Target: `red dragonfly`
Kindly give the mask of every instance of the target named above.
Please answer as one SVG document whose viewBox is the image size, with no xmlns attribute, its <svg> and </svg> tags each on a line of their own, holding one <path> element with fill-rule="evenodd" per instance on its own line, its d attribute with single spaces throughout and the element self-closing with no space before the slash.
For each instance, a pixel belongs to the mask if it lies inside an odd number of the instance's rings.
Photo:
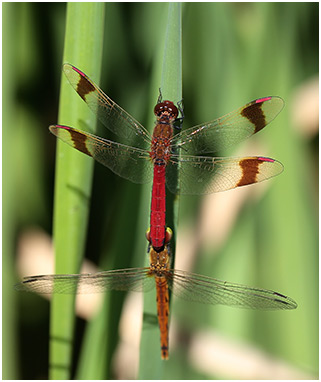
<svg viewBox="0 0 321 382">
<path fill-rule="evenodd" d="M 89 274 L 64 274 L 32 276 L 25 277 L 22 282 L 16 284 L 15 289 L 21 291 L 31 291 L 44 294 L 58 293 L 62 294 L 79 293 L 94 293 L 115 290 L 125 291 L 129 290 L 136 291 L 148 291 L 156 286 L 157 300 L 157 311 L 160 331 L 161 353 L 162 359 L 168 359 L 168 333 L 169 299 L 168 287 L 172 290 L 173 294 L 190 301 L 208 304 L 221 304 L 236 307 L 267 310 L 288 309 L 294 309 L 298 306 L 293 299 L 277 292 L 222 281 L 209 277 L 175 269 L 170 269 L 171 260 L 169 244 L 167 241 L 163 250 L 159 252 L 151 247 L 149 253 L 151 266 L 142 268 L 133 268 L 113 270 Z M 167 228 L 167 240 L 170 240 L 172 235 L 171 230 Z"/>
<path fill-rule="evenodd" d="M 228 158 L 203 156 L 204 153 L 216 152 L 237 143 L 261 130 L 277 116 L 284 106 L 284 101 L 278 97 L 267 97 L 256 100 L 218 119 L 192 127 L 173 136 L 174 123 L 181 120 L 178 115 L 182 110 L 169 100 L 162 101 L 161 95 L 154 109 L 156 124 L 152 135 L 130 115 L 113 101 L 93 82 L 80 70 L 69 64 L 64 64 L 63 70 L 70 83 L 79 95 L 107 128 L 126 140 L 127 145 L 111 141 L 71 127 L 59 125 L 50 126 L 50 131 L 69 145 L 92 157 L 122 177 L 137 183 L 145 183 L 151 180 L 153 173 L 153 181 L 149 240 L 156 251 L 163 251 L 166 240 L 166 228 L 165 177 L 167 187 L 173 192 L 177 192 L 176 170 L 179 166 L 179 192 L 186 194 L 199 194 L 223 191 L 269 179 L 283 171 L 283 165 L 275 159 L 263 157 Z"/>
</svg>

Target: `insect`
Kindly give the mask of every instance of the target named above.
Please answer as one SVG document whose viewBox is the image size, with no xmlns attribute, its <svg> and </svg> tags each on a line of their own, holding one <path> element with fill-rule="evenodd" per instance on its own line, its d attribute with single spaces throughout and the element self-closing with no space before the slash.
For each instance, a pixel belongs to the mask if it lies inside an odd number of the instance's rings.
<svg viewBox="0 0 321 382">
<path fill-rule="evenodd" d="M 149 267 L 112 270 L 89 274 L 64 274 L 32 276 L 25 277 L 22 282 L 16 284 L 15 289 L 21 291 L 31 291 L 44 294 L 58 293 L 62 294 L 79 293 L 95 293 L 113 290 L 128 291 L 148 291 L 156 287 L 157 301 L 157 312 L 160 331 L 161 353 L 162 359 L 168 359 L 168 329 L 169 307 L 169 296 L 168 289 L 172 290 L 173 294 L 190 301 L 208 304 L 221 304 L 236 307 L 268 310 L 287 309 L 294 309 L 298 306 L 293 299 L 277 292 L 221 281 L 213 278 L 171 268 L 171 257 L 169 241 L 165 243 L 164 250 L 158 252 L 150 245 L 149 252 Z M 172 231 L 167 227 L 167 241 L 171 239 Z"/>
<path fill-rule="evenodd" d="M 279 161 L 264 157 L 229 158 L 204 156 L 204 154 L 218 151 L 235 144 L 261 130 L 277 116 L 284 106 L 284 101 L 278 97 L 267 97 L 255 100 L 225 116 L 203 124 L 195 126 L 174 135 L 175 123 L 183 118 L 178 116 L 182 111 L 180 106 L 175 106 L 173 102 L 159 98 L 154 110 L 156 122 L 152 135 L 130 115 L 113 101 L 93 82 L 80 70 L 69 64 L 64 64 L 63 70 L 70 83 L 79 95 L 107 128 L 125 140 L 128 144 L 114 142 L 71 127 L 60 125 L 50 125 L 50 131 L 65 142 L 80 151 L 94 158 L 120 176 L 136 183 L 145 183 L 153 179 L 149 240 L 155 251 L 162 252 L 167 241 L 166 235 L 166 200 L 165 183 L 171 192 L 177 192 L 177 180 L 176 171 L 179 166 L 179 192 L 183 194 L 199 194 L 223 191 L 269 179 L 283 171 L 283 166 Z"/>
</svg>

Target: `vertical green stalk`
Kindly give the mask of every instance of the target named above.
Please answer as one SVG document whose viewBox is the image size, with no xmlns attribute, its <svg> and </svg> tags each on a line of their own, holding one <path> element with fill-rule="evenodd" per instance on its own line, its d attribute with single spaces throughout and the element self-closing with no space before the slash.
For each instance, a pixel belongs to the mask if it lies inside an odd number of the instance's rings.
<svg viewBox="0 0 321 382">
<path fill-rule="evenodd" d="M 182 101 L 182 38 L 181 15 L 181 3 L 170 3 L 169 8 L 168 21 L 165 40 L 164 54 L 162 71 L 161 88 L 164 99 L 172 100 L 176 103 Z M 171 241 L 172 259 L 172 263 L 174 266 L 175 258 L 176 238 L 178 218 L 178 197 L 172 193 L 167 192 L 166 199 L 166 223 L 173 231 L 173 237 Z"/>
<path fill-rule="evenodd" d="M 182 52 L 181 31 L 181 3 L 170 3 L 168 7 L 168 17 L 165 37 L 164 50 L 159 50 L 160 54 L 155 57 L 154 75 L 156 79 L 160 69 L 158 63 L 162 62 L 162 77 L 159 87 L 159 81 L 155 80 L 153 82 L 155 89 L 161 88 L 163 99 L 171 100 L 176 103 L 182 99 L 182 60 L 181 56 Z M 157 312 L 155 293 L 148 293 L 144 295 L 144 313 L 142 334 L 141 339 L 139 379 L 163 379 L 163 368 L 166 361 L 161 360 L 160 341 L 160 335 L 156 313 Z M 174 198 L 167 193 L 166 212 L 166 224 L 170 227 L 174 229 L 174 236 L 172 240 L 172 249 L 174 254 L 176 239 L 177 203 Z M 163 53 L 163 57 L 159 56 Z"/>
<path fill-rule="evenodd" d="M 62 142 L 58 141 L 57 146 L 55 190 L 54 221 L 55 273 L 78 273 L 83 256 L 88 216 L 93 169 L 93 160 L 78 152 Z M 64 57 L 63 61 L 71 63 L 81 69 L 97 82 L 100 78 L 104 19 L 104 3 L 68 3 L 67 12 Z M 50 368 L 49 375 L 51 379 L 70 379 L 70 374 L 74 324 L 74 303 L 75 297 L 71 295 L 54 295 L 52 302 L 50 330 Z M 95 125 L 96 119 L 85 104 L 77 95 L 63 76 L 61 86 L 59 113 L 59 123 L 83 129 L 84 122 L 92 130 Z"/>
<path fill-rule="evenodd" d="M 3 240 L 2 249 L 2 307 L 3 311 L 2 320 L 2 347 L 6 350 L 2 352 L 2 379 L 16 379 L 20 378 L 19 368 L 17 365 L 17 355 L 16 304 L 17 297 L 14 293 L 12 286 L 14 282 L 13 264 L 15 249 L 14 244 L 16 224 L 16 211 L 17 199 L 14 175 L 16 170 L 14 167 L 16 151 L 12 149 L 15 144 L 16 131 L 12 127 L 17 125 L 17 115 L 14 100 L 14 91 L 17 79 L 15 73 L 17 64 L 15 59 L 15 55 L 17 36 L 17 30 L 14 26 L 14 22 L 17 17 L 17 4 L 3 3 L 3 73 L 3 86 L 2 90 L 5 95 L 3 99 L 3 117 L 2 121 L 3 125 L 2 136 L 3 141 L 2 152 L 3 163 L 2 170 L 3 182 L 2 195 L 3 205 L 2 217 L 3 225 L 2 236 Z"/>
</svg>

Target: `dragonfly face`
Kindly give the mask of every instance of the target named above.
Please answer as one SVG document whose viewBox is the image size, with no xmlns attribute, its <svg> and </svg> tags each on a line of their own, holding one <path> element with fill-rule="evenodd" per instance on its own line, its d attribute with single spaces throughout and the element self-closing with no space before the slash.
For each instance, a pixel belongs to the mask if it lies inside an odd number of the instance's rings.
<svg viewBox="0 0 321 382">
<path fill-rule="evenodd" d="M 154 114 L 156 115 L 157 119 L 157 123 L 173 123 L 176 119 L 178 116 L 178 110 L 176 106 L 175 106 L 173 102 L 167 100 L 158 102 L 154 109 Z"/>
</svg>

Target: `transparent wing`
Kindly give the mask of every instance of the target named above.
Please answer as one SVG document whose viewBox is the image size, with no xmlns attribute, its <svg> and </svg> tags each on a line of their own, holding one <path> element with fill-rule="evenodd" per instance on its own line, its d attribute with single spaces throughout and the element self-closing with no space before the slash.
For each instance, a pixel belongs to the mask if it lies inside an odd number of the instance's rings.
<svg viewBox="0 0 321 382">
<path fill-rule="evenodd" d="M 84 294 L 104 292 L 109 290 L 136 291 L 150 291 L 155 285 L 154 277 L 149 275 L 149 268 L 130 268 L 124 269 L 107 271 L 90 274 L 65 274 L 45 275 L 25 277 L 22 282 L 15 285 L 15 289 L 19 291 L 29 291 L 44 294 L 58 293 L 59 294 Z"/>
<path fill-rule="evenodd" d="M 166 172 L 166 180 L 168 188 L 175 193 L 176 182 L 175 184 L 175 167 L 179 166 L 179 192 L 182 194 L 203 194 L 223 191 L 263 181 L 279 174 L 283 171 L 283 165 L 276 160 L 270 158 L 260 157 L 249 157 L 241 158 L 188 156 L 184 155 L 180 156 L 172 155 L 170 162 L 167 167 Z"/>
<path fill-rule="evenodd" d="M 119 136 L 127 139 L 129 144 L 132 144 L 135 139 L 135 145 L 140 148 L 150 147 L 151 137 L 147 130 L 129 114 L 108 97 L 101 89 L 82 72 L 75 67 L 69 64 L 63 64 L 63 70 L 69 82 L 81 98 L 86 102 L 88 106 L 103 124 L 111 131 Z"/>
<path fill-rule="evenodd" d="M 256 133 L 262 129 L 276 117 L 284 107 L 284 101 L 279 97 L 267 97 L 255 100 L 240 108 L 222 117 L 206 123 L 192 127 L 174 136 L 172 140 L 173 152 L 175 152 L 175 146 L 183 148 L 184 154 L 191 155 L 206 153 L 216 152 L 236 144 Z"/>
<path fill-rule="evenodd" d="M 294 309 L 298 306 L 294 300 L 277 292 L 226 282 L 204 276 L 178 270 L 169 270 L 164 272 L 164 276 L 167 280 L 169 286 L 175 295 L 190 301 L 211 304 L 220 304 L 238 307 L 269 310 L 278 309 Z M 64 294 L 87 293 L 95 293 L 104 292 L 110 290 L 117 290 L 148 291 L 155 287 L 154 277 L 148 268 L 130 268 L 89 274 L 59 275 L 46 275 L 25 277 L 23 281 L 15 285 L 15 289 L 19 291 L 30 291 L 44 294 L 55 293 Z"/>
<path fill-rule="evenodd" d="M 105 139 L 67 126 L 57 125 L 52 125 L 49 128 L 52 133 L 66 143 L 80 151 L 90 156 L 111 170 L 116 174 L 135 183 L 146 183 L 152 178 L 152 167 L 153 165 L 150 159 L 148 151 L 128 146 Z"/>
<path fill-rule="evenodd" d="M 174 294 L 186 300 L 208 304 L 219 304 L 244 308 L 272 310 L 281 309 L 294 309 L 298 306 L 293 299 L 277 292 L 256 288 L 246 286 L 222 281 L 212 278 L 178 270 L 168 270 L 167 275 L 168 283 Z"/>
</svg>

